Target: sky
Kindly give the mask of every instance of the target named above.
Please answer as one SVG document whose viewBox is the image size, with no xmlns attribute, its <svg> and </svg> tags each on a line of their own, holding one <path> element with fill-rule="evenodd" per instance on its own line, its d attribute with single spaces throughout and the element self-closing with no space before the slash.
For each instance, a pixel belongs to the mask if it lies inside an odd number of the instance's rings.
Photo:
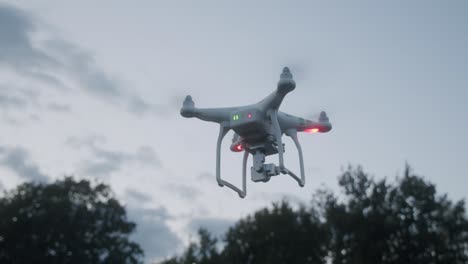
<svg viewBox="0 0 468 264">
<path fill-rule="evenodd" d="M 192 239 L 198 227 L 204 226 L 219 236 L 236 220 L 285 197 L 293 201 L 307 203 L 318 188 L 326 187 L 339 193 L 337 178 L 347 165 L 362 165 L 366 171 L 377 178 L 401 176 L 407 161 L 417 174 L 436 184 L 439 191 L 456 200 L 467 198 L 468 125 L 465 120 L 468 112 L 468 7 L 467 1 L 352 1 L 164 1 L 99 1 L 17 0 L 0 2 L 0 176 L 0 189 L 10 189 L 25 181 L 49 182 L 67 175 L 108 183 L 125 204 L 131 219 L 137 223 L 135 238 L 145 249 L 147 260 L 156 260 L 178 253 Z M 181 117 L 179 112 L 184 96 L 190 94 L 198 107 L 238 106 L 257 102 L 273 91 L 284 66 L 289 66 L 297 83 L 296 90 L 286 97 L 280 111 L 313 119 L 322 110 L 326 110 L 334 129 L 327 134 L 300 134 L 306 165 L 306 186 L 301 188 L 288 176 L 277 176 L 267 183 L 248 182 L 247 198 L 241 199 L 227 188 L 219 188 L 215 180 L 215 151 L 218 128 L 216 124 Z M 225 140 L 222 165 L 223 177 L 240 184 L 242 155 L 228 151 L 231 134 Z M 299 168 L 293 142 L 286 138 L 286 165 L 297 172 Z"/>
</svg>

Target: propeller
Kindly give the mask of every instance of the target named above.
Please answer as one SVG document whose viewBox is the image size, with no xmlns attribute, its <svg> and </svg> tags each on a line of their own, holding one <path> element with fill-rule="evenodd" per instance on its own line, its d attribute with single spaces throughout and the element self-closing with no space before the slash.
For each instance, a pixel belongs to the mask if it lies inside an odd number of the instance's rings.
<svg viewBox="0 0 468 264">
<path fill-rule="evenodd" d="M 322 111 L 318 112 L 313 113 L 315 114 L 311 114 L 305 115 L 307 120 L 308 119 L 314 121 L 328 120 L 328 116 L 327 116 L 326 112 Z"/>
<path fill-rule="evenodd" d="M 296 82 L 301 82 L 306 79 L 306 77 L 310 71 L 309 69 L 311 68 L 309 64 L 306 62 L 292 62 L 288 63 L 284 63 L 280 65 L 288 65 L 288 66 L 291 70 L 291 72 L 294 72 L 294 78 Z"/>
<path fill-rule="evenodd" d="M 191 96 L 189 95 L 187 95 L 183 103 L 183 107 L 193 108 L 195 105 L 193 100 Z"/>
<path fill-rule="evenodd" d="M 321 111 L 318 118 L 318 121 L 323 123 L 324 122 L 329 122 L 329 119 L 325 111 Z"/>
</svg>

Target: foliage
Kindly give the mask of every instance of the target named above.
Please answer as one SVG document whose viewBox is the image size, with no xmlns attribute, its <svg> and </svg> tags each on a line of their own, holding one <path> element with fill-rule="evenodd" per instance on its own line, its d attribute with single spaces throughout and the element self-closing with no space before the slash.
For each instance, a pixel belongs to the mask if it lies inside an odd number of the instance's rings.
<svg viewBox="0 0 468 264">
<path fill-rule="evenodd" d="M 397 263 L 468 263 L 468 222 L 463 201 L 451 202 L 446 195 L 437 195 L 435 186 L 419 176 L 413 174 L 407 165 L 403 177 L 391 185 L 386 179 L 376 180 L 364 172 L 361 167 L 354 168 L 350 167 L 339 176 L 339 184 L 344 192 L 344 197 L 339 198 L 329 191 L 321 190 L 314 195 L 313 202 L 306 208 L 293 209 L 286 201 L 258 211 L 252 215 L 238 221 L 225 235 L 223 248 L 219 253 L 215 251 L 216 240 L 211 240 L 209 248 L 215 253 L 202 256 L 199 250 L 204 243 L 192 243 L 181 258 L 173 258 L 162 264 L 208 264 L 212 263 L 241 264 L 266 264 L 287 263 L 291 264 L 316 263 L 352 264 Z"/>
<path fill-rule="evenodd" d="M 282 203 L 274 204 L 272 209 L 264 209 L 257 212 L 253 215 L 241 220 L 227 232 L 225 240 L 226 244 L 223 253 L 225 259 L 225 263 L 237 263 L 241 264 L 253 263 L 257 264 L 304 263 L 324 263 L 327 252 L 327 234 L 323 224 L 319 220 L 317 215 L 308 211 L 304 207 L 296 211 L 284 200 Z"/>
<path fill-rule="evenodd" d="M 197 243 L 193 242 L 189 245 L 184 254 L 180 257 L 174 257 L 170 259 L 163 262 L 163 264 L 194 264 L 192 263 L 201 264 L 217 264 L 221 263 L 221 257 L 217 249 L 218 240 L 211 235 L 206 229 L 201 228 L 198 232 L 198 236 L 199 240 Z"/>
<path fill-rule="evenodd" d="M 360 166 L 356 169 L 350 168 L 340 177 L 340 186 L 344 189 L 347 198 L 346 202 L 339 202 L 337 198 L 330 196 L 326 197 L 325 210 L 325 216 L 332 235 L 332 243 L 331 248 L 333 263 L 415 263 L 468 263 L 468 227 L 463 200 L 453 204 L 446 196 L 437 196 L 435 186 L 427 182 L 422 178 L 412 174 L 410 169 L 407 165 L 403 178 L 399 180 L 395 186 L 387 183 L 385 179 L 376 181 L 363 172 Z"/>
<path fill-rule="evenodd" d="M 122 206 L 113 196 L 109 187 L 103 184 L 99 184 L 93 187 L 87 180 L 76 181 L 69 177 L 50 184 L 26 183 L 7 193 L 0 200 L 0 263 L 139 263 L 143 254 L 140 246 L 129 240 L 128 236 L 135 229 L 135 224 L 128 221 L 125 210 Z"/>
</svg>

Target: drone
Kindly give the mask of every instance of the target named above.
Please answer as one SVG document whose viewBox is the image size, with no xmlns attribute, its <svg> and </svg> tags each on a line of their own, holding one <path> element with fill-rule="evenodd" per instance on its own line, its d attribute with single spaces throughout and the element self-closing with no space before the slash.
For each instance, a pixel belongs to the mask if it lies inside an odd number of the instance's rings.
<svg viewBox="0 0 468 264">
<path fill-rule="evenodd" d="M 216 151 L 216 180 L 220 187 L 226 186 L 236 192 L 243 199 L 247 193 L 246 185 L 247 161 L 250 153 L 253 157 L 253 165 L 251 169 L 251 178 L 253 182 L 268 182 L 273 175 L 289 174 L 301 187 L 305 187 L 305 173 L 302 149 L 297 136 L 297 132 L 320 133 L 327 133 L 333 128 L 326 113 L 322 110 L 316 122 L 278 111 L 285 96 L 296 88 L 296 84 L 288 67 L 284 67 L 275 91 L 257 103 L 244 106 L 220 108 L 196 108 L 191 96 L 187 94 L 180 112 L 183 117 L 190 118 L 194 117 L 204 121 L 214 122 L 220 125 Z M 221 145 L 224 137 L 231 129 L 235 132 L 229 149 L 234 152 L 244 152 L 242 171 L 242 189 L 221 178 Z M 283 134 L 291 137 L 298 151 L 300 167 L 300 177 L 285 167 L 283 155 L 285 151 L 285 147 L 282 141 Z M 273 163 L 265 164 L 265 157 L 278 154 L 279 167 Z"/>
</svg>

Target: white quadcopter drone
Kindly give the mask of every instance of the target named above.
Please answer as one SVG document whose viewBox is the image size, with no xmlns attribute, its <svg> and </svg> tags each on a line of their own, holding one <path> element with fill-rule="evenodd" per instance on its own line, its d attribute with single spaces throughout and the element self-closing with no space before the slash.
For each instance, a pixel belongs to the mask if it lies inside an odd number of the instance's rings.
<svg viewBox="0 0 468 264">
<path fill-rule="evenodd" d="M 242 199 L 246 196 L 246 169 L 249 152 L 253 157 L 253 165 L 251 169 L 251 179 L 255 182 L 268 182 L 273 175 L 288 174 L 298 182 L 299 186 L 304 187 L 305 183 L 305 176 L 302 150 L 296 132 L 323 133 L 331 130 L 332 126 L 325 112 L 321 112 L 317 121 L 313 121 L 287 114 L 278 110 L 286 94 L 294 90 L 296 85 L 289 68 L 285 67 L 282 72 L 276 90 L 258 103 L 245 106 L 222 108 L 196 108 L 190 95 L 186 96 L 180 112 L 182 116 L 188 118 L 195 117 L 202 120 L 219 123 L 220 127 L 217 143 L 216 158 L 216 179 L 220 187 L 226 186 L 237 192 Z M 223 138 L 231 129 L 235 132 L 230 149 L 235 152 L 244 152 L 243 161 L 243 167 L 242 190 L 221 178 L 220 162 L 221 156 L 221 146 Z M 299 156 L 301 177 L 297 176 L 285 167 L 283 158 L 284 146 L 282 139 L 283 133 L 291 137 L 297 148 Z M 278 154 L 279 160 L 279 166 L 272 164 L 265 164 L 265 157 L 274 154 Z"/>
</svg>

